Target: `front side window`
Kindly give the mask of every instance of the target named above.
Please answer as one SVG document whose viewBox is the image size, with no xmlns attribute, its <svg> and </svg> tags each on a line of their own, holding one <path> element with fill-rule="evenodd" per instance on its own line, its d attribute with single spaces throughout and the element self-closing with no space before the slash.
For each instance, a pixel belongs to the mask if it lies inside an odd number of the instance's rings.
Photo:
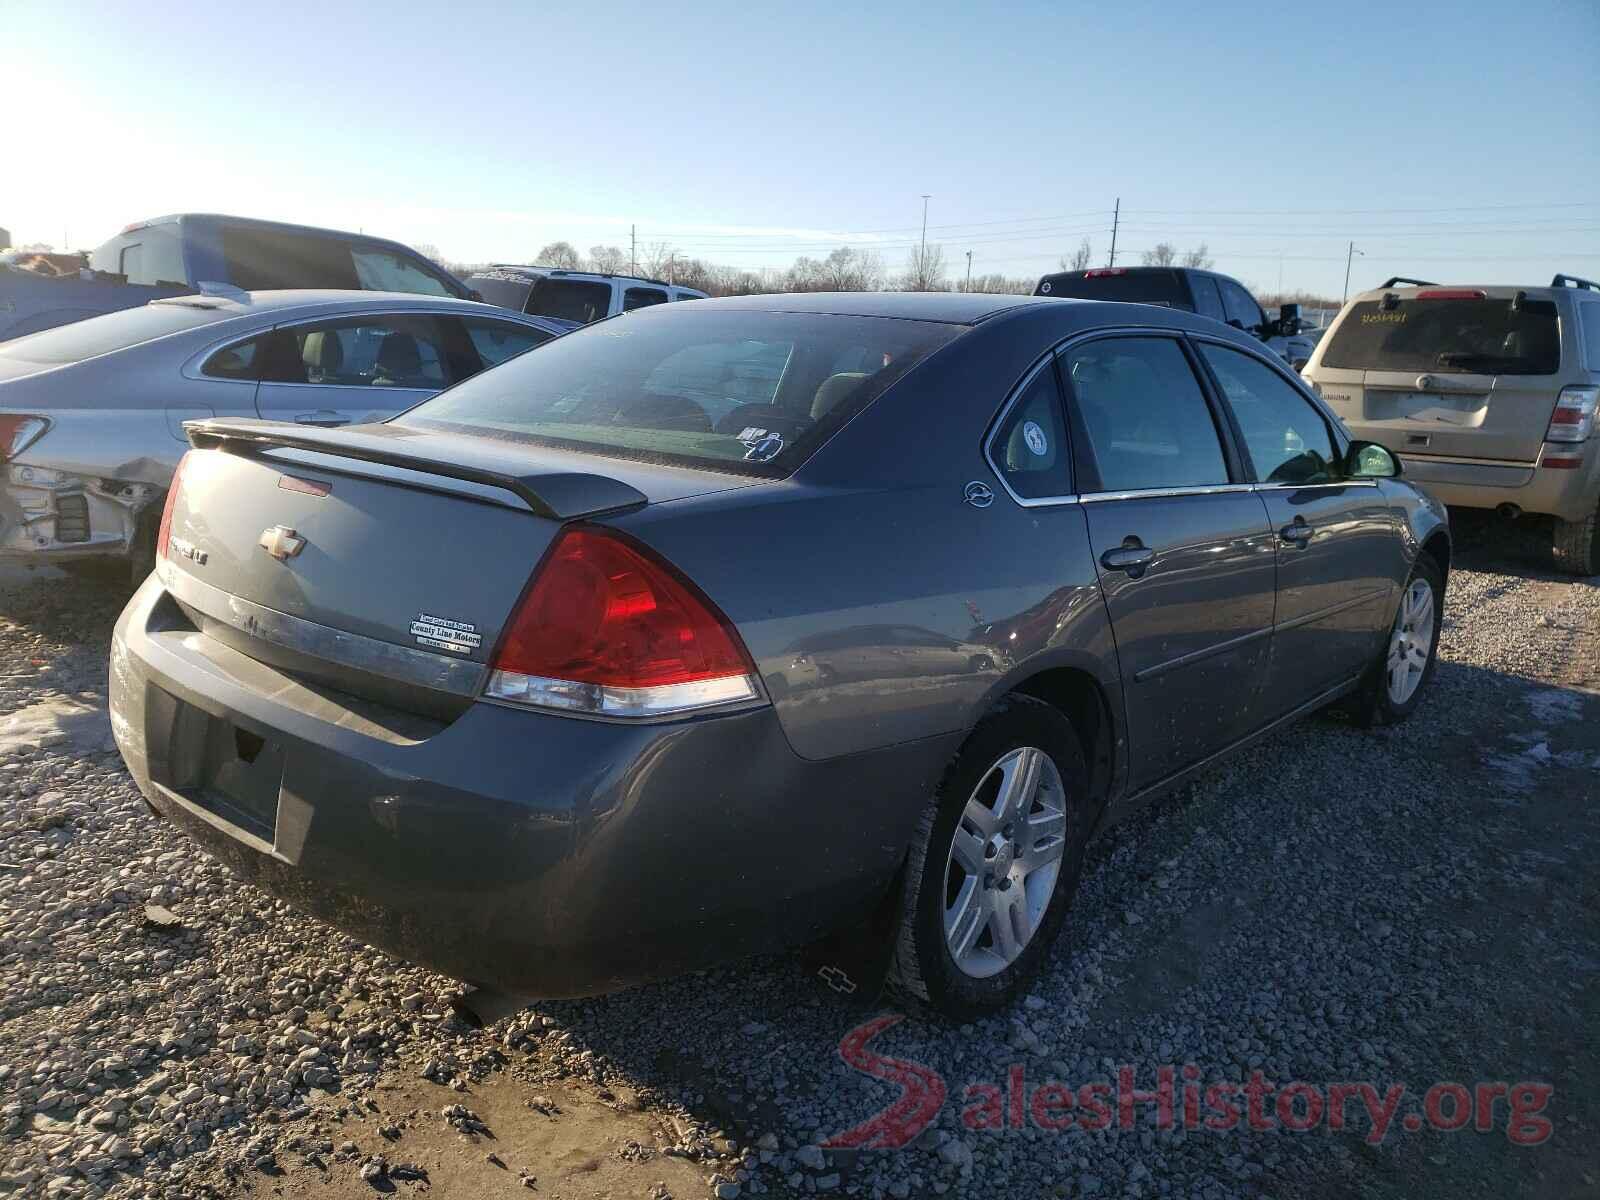
<svg viewBox="0 0 1600 1200">
<path fill-rule="evenodd" d="M 467 381 L 400 418 L 400 423 L 681 465 L 707 466 L 780 477 L 793 471 L 826 437 L 934 350 L 960 334 L 965 327 L 932 322 L 837 315 L 718 310 L 707 306 L 663 305 L 626 320 L 609 321 L 550 340 L 537 354 L 527 354 Z M 855 369 L 835 370 L 841 361 Z"/>
<path fill-rule="evenodd" d="M 530 314 L 580 322 L 588 325 L 609 316 L 613 286 L 605 282 L 544 277 L 536 280 L 530 289 L 524 311 Z"/>
<path fill-rule="evenodd" d="M 1201 342 L 1200 349 L 1238 423 L 1258 481 L 1279 484 L 1310 484 L 1336 482 L 1340 477 L 1336 447 L 1327 424 L 1315 407 L 1276 371 L 1253 356 L 1214 344 Z"/>
<path fill-rule="evenodd" d="M 1257 303 L 1242 286 L 1230 280 L 1217 280 L 1221 292 L 1226 320 L 1238 323 L 1239 327 L 1248 331 L 1256 330 L 1264 324 L 1264 317 Z"/>
<path fill-rule="evenodd" d="M 503 322 L 466 318 L 464 322 L 473 346 L 485 368 L 493 367 L 548 340 L 552 335 L 540 329 Z"/>
<path fill-rule="evenodd" d="M 1178 341 L 1170 338 L 1129 337 L 1101 340 L 1074 347 L 1060 356 L 1063 372 L 1088 441 L 1084 458 L 1092 465 L 1103 491 L 1143 490 L 1225 484 L 1230 481 L 1218 431 L 1201 388 Z"/>
<path fill-rule="evenodd" d="M 350 251 L 359 286 L 364 290 L 387 291 L 439 296 L 456 295 L 439 277 L 426 270 L 418 263 L 389 250 L 356 248 Z"/>
<path fill-rule="evenodd" d="M 1353 305 L 1340 322 L 1322 356 L 1323 366 L 1412 373 L 1538 375 L 1556 373 L 1560 366 L 1560 336 L 1556 306 L 1552 301 L 1528 299 L 1516 306 L 1511 298 L 1493 299 L 1470 295 L 1456 298 L 1400 298 L 1386 307 L 1381 301 L 1362 301 Z"/>
<path fill-rule="evenodd" d="M 627 288 L 624 295 L 623 306 L 624 312 L 667 302 L 668 298 L 667 292 L 654 288 L 635 288 Z"/>
<path fill-rule="evenodd" d="M 394 315 L 324 321 L 287 330 L 288 339 L 265 376 L 269 381 L 334 386 L 361 386 L 442 389 L 448 383 L 442 334 L 437 322 L 431 317 Z"/>
<path fill-rule="evenodd" d="M 991 462 L 1019 498 L 1032 499 L 1068 495 L 1072 491 L 1063 411 L 1055 371 L 1048 361 L 1031 379 L 991 439 L 988 450 Z"/>
</svg>

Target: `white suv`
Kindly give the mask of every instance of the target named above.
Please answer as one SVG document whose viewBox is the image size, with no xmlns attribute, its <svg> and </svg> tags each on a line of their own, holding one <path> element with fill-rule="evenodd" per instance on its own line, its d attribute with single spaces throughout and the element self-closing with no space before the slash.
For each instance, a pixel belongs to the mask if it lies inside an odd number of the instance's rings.
<svg viewBox="0 0 1600 1200">
<path fill-rule="evenodd" d="M 531 314 L 583 325 L 623 312 L 667 302 L 707 298 L 702 291 L 642 277 L 578 271 L 538 266 L 493 265 L 471 276 L 466 285 L 477 290 L 487 302 Z"/>
</svg>

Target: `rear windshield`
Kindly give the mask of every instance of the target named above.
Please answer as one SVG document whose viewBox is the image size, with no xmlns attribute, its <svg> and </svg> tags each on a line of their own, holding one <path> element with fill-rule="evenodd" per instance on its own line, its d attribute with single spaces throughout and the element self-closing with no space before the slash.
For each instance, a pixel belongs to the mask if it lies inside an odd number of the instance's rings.
<svg viewBox="0 0 1600 1200">
<path fill-rule="evenodd" d="M 611 284 L 602 282 L 545 278 L 534 281 L 525 309 L 527 313 L 575 321 L 586 324 L 605 318 L 609 313 L 612 291 Z"/>
<path fill-rule="evenodd" d="M 1179 272 L 1164 270 L 1108 274 L 1093 272 L 1054 275 L 1042 280 L 1036 294 L 1068 298 L 1159 304 L 1185 308 L 1190 306 L 1188 291 Z"/>
<path fill-rule="evenodd" d="M 838 427 L 934 350 L 964 330 L 964 326 L 873 317 L 719 310 L 705 305 L 661 305 L 571 333 L 475 377 L 410 410 L 398 423 L 677 464 L 775 476 L 790 474 Z"/>
<path fill-rule="evenodd" d="M 489 274 L 477 274 L 468 278 L 465 282 L 480 293 L 486 303 L 521 311 L 530 291 L 531 281 L 526 277 Z"/>
<path fill-rule="evenodd" d="M 239 310 L 185 304 L 156 303 L 94 317 L 1 343 L 0 356 L 33 363 L 55 365 L 72 363 L 123 349 L 164 336 L 237 316 Z"/>
<path fill-rule="evenodd" d="M 1322 364 L 1327 367 L 1459 374 L 1545 375 L 1559 371 L 1560 341 L 1556 307 L 1552 301 L 1525 300 L 1514 312 L 1511 299 L 1411 299 L 1384 310 L 1380 301 L 1358 301 L 1340 323 L 1323 353 Z"/>
</svg>

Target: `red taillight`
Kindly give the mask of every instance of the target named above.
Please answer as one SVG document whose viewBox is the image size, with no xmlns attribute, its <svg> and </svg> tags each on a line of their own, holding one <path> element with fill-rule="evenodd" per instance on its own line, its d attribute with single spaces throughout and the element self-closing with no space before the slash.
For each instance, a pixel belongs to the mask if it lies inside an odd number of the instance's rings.
<svg viewBox="0 0 1600 1200">
<path fill-rule="evenodd" d="M 1084 274 L 1084 278 L 1092 278 L 1110 276 L 1119 276 L 1126 273 L 1126 268 L 1105 268 L 1088 270 Z"/>
<path fill-rule="evenodd" d="M 186 452 L 179 462 L 170 483 L 165 499 L 157 534 L 156 555 L 159 560 L 169 558 L 172 520 L 175 506 L 179 495 L 182 475 L 190 453 Z"/>
<path fill-rule="evenodd" d="M 1418 300 L 1482 300 L 1487 299 L 1487 295 L 1484 291 L 1472 289 L 1431 289 L 1418 292 L 1415 297 Z"/>
<path fill-rule="evenodd" d="M 1600 386 L 1570 386 L 1563 389 L 1552 412 L 1546 435 L 1546 442 L 1571 443 L 1585 442 L 1593 433 L 1597 411 L 1600 406 Z"/>
<path fill-rule="evenodd" d="M 50 428 L 50 421 L 45 417 L 29 414 L 0 414 L 0 463 L 9 461 L 35 442 Z"/>
<path fill-rule="evenodd" d="M 755 669 L 737 634 L 706 597 L 668 565 L 621 536 L 593 528 L 573 528 L 558 536 L 508 623 L 494 657 L 487 692 L 490 697 L 532 705 L 618 716 L 649 716 L 757 698 Z"/>
</svg>

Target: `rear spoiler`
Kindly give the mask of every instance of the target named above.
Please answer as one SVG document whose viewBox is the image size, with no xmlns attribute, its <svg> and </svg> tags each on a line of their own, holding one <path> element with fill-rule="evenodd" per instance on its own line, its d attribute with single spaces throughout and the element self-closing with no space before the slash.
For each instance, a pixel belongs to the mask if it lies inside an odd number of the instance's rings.
<svg viewBox="0 0 1600 1200">
<path fill-rule="evenodd" d="M 1380 286 L 1385 289 L 1394 287 L 1398 285 L 1425 286 L 1438 286 L 1431 281 L 1399 276 L 1390 278 Z"/>
<path fill-rule="evenodd" d="M 529 472 L 527 457 L 510 450 L 498 453 L 492 443 L 481 446 L 468 439 L 386 424 L 344 430 L 249 418 L 212 419 L 184 421 L 185 430 L 193 447 L 247 454 L 275 448 L 297 449 L 411 470 L 504 489 L 525 502 L 537 515 L 562 521 L 643 506 L 649 501 L 642 492 L 622 481 L 599 474 L 554 470 Z M 449 456 L 427 452 L 427 443 L 449 437 Z"/>
</svg>

